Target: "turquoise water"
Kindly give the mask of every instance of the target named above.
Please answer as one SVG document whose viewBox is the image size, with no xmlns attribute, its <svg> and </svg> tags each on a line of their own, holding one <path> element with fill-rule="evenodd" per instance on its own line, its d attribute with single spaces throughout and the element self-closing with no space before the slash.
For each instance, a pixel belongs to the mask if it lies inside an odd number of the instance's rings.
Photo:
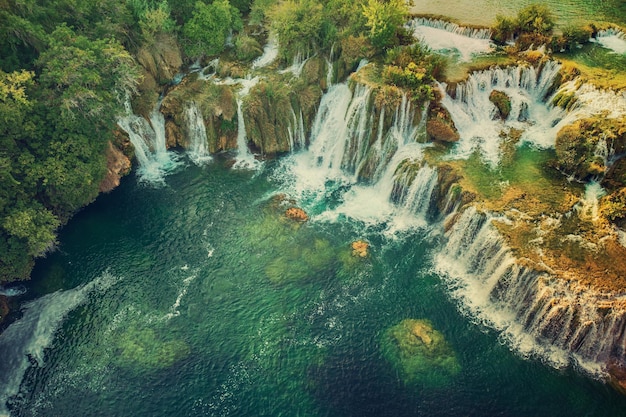
<svg viewBox="0 0 626 417">
<path fill-rule="evenodd" d="M 61 234 L 59 250 L 38 263 L 28 296 L 33 299 L 32 311 L 45 299 L 51 315 L 59 314 L 59 329 L 48 342 L 37 365 L 28 368 L 18 394 L 8 401 L 12 416 L 572 416 L 624 416 L 626 401 L 610 388 L 570 369 L 554 370 L 535 359 L 518 357 L 490 330 L 461 315 L 438 276 L 431 272 L 431 259 L 440 241 L 439 225 L 387 234 L 384 225 L 368 227 L 345 218 L 330 222 L 315 220 L 302 224 L 284 218 L 284 207 L 271 197 L 282 188 L 269 162 L 261 173 L 227 169 L 227 161 L 219 159 L 203 167 L 191 165 L 166 178 L 165 188 L 142 187 L 131 174 L 112 194 L 104 195 L 74 218 Z M 458 363 L 458 369 L 447 374 L 427 368 L 418 378 L 406 378 L 400 365 L 388 355 L 389 341 L 387 330 L 406 319 L 426 319 L 444 336 Z M 367 258 L 352 257 L 350 243 L 357 239 L 367 240 L 371 246 Z M 329 207 L 342 200 L 342 188 L 323 200 Z"/>
</svg>

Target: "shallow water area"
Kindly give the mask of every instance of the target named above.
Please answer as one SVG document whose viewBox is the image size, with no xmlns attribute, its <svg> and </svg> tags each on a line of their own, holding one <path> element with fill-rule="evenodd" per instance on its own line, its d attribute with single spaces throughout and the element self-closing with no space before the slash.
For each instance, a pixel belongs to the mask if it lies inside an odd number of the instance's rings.
<svg viewBox="0 0 626 417">
<path fill-rule="evenodd" d="M 433 269 L 432 258 L 439 249 L 438 226 L 425 223 L 390 234 L 384 227 L 363 227 L 363 221 L 347 216 L 298 223 L 284 217 L 284 207 L 272 196 L 287 190 L 274 171 L 279 164 L 269 162 L 261 172 L 229 170 L 228 162 L 216 157 L 211 165 L 192 165 L 165 178 L 168 186 L 157 189 L 140 184 L 130 175 L 115 192 L 105 195 L 82 212 L 60 233 L 60 250 L 38 263 L 29 292 L 33 305 L 50 305 L 50 334 L 35 345 L 17 346 L 37 360 L 6 371 L 18 373 L 3 397 L 12 416 L 128 416 L 236 416 L 281 415 L 335 416 L 500 415 L 520 416 L 621 415 L 626 400 L 602 385 L 567 368 L 557 371 L 533 358 L 523 359 L 498 342 L 497 334 L 468 320 L 458 309 Z M 383 334 L 406 320 L 428 320 L 433 332 L 446 340 L 446 357 L 452 354 L 458 363 L 446 378 L 422 376 L 402 379 L 381 348 Z M 342 204 L 345 193 L 330 193 L 316 203 L 320 215 Z M 16 328 L 43 325 L 43 318 L 27 320 L 30 309 L 0 337 Z M 350 243 L 361 238 L 370 244 L 367 257 L 353 256 Z"/>
</svg>

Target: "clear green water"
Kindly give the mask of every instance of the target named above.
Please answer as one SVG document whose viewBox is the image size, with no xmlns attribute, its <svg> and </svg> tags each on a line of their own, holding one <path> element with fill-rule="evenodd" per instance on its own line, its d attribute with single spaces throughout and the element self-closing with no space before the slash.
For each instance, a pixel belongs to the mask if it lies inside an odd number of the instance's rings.
<svg viewBox="0 0 626 417">
<path fill-rule="evenodd" d="M 11 402 L 13 416 L 516 416 L 624 416 L 626 401 L 608 387 L 569 370 L 555 370 L 535 360 L 517 357 L 489 330 L 460 315 L 441 282 L 430 270 L 432 255 L 438 246 L 438 228 L 416 230 L 389 238 L 375 230 L 346 220 L 334 223 L 309 222 L 300 226 L 285 220 L 268 198 L 280 186 L 270 179 L 271 165 L 260 175 L 229 170 L 217 161 L 203 168 L 191 166 L 166 178 L 166 188 L 155 189 L 139 186 L 131 175 L 111 194 L 103 196 L 73 219 L 61 234 L 59 250 L 38 264 L 29 297 L 75 288 L 106 276 L 109 286 L 97 286 L 80 305 L 70 311 L 45 353 L 45 366 L 28 369 L 19 397 Z M 434 374 L 407 380 L 383 352 L 387 330 L 406 319 L 428 319 L 446 340 L 458 360 L 458 370 L 444 377 Z M 363 260 L 351 257 L 350 242 L 361 237 L 371 242 L 371 255 Z M 332 195 L 326 201 L 330 205 L 341 195 Z"/>
</svg>

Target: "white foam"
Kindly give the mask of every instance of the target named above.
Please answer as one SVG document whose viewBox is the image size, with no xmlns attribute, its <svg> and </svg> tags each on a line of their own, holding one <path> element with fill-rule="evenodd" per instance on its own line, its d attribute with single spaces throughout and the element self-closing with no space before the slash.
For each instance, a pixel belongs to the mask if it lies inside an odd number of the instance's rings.
<svg viewBox="0 0 626 417">
<path fill-rule="evenodd" d="M 452 23 L 434 19 L 419 18 L 409 22 L 407 26 L 413 33 L 414 37 L 430 47 L 432 50 L 440 52 L 453 52 L 459 55 L 461 61 L 470 61 L 476 55 L 489 53 L 494 50 L 494 46 L 490 39 L 491 33 L 488 29 L 480 29 L 464 28 Z"/>
<path fill-rule="evenodd" d="M 277 58 L 279 50 L 279 43 L 277 34 L 270 33 L 267 44 L 264 47 L 263 54 L 252 62 L 252 68 L 255 69 L 262 68 L 270 64 Z"/>
<path fill-rule="evenodd" d="M 606 30 L 602 30 L 597 33 L 596 37 L 592 39 L 604 47 L 613 51 L 618 54 L 626 54 L 626 35 L 623 31 L 614 28 L 610 28 Z"/>
</svg>

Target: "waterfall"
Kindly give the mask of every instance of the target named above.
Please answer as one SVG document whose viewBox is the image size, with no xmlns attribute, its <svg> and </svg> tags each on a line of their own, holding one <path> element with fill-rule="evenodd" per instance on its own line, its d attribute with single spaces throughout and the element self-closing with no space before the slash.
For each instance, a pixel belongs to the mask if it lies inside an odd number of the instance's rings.
<svg viewBox="0 0 626 417">
<path fill-rule="evenodd" d="M 626 34 L 622 31 L 613 27 L 608 29 L 598 31 L 594 40 L 602 46 L 613 51 L 618 54 L 626 54 Z"/>
<path fill-rule="evenodd" d="M 205 124 L 200 110 L 195 102 L 188 102 L 185 107 L 185 115 L 188 125 L 187 124 L 189 143 L 188 154 L 193 163 L 197 165 L 202 165 L 212 160 L 209 151 Z"/>
<path fill-rule="evenodd" d="M 309 59 L 308 55 L 305 59 L 302 52 L 298 51 L 294 57 L 292 65 L 289 67 L 279 71 L 280 74 L 284 74 L 288 72 L 292 73 L 294 77 L 299 78 L 302 72 L 304 66 Z"/>
<path fill-rule="evenodd" d="M 89 294 L 95 291 L 103 292 L 117 282 L 117 278 L 106 271 L 99 277 L 84 286 L 65 291 L 60 291 L 43 296 L 22 306 L 22 317 L 11 325 L 0 334 L 0 350 L 2 354 L 0 365 L 0 416 L 9 415 L 6 405 L 7 401 L 17 394 L 27 369 L 32 366 L 45 367 L 45 351 L 52 342 L 57 331 L 69 313 L 77 307 L 87 301 Z"/>
<path fill-rule="evenodd" d="M 291 112 L 292 116 L 293 124 L 288 127 L 288 134 L 290 143 L 290 147 L 291 151 L 294 151 L 305 145 L 306 141 L 306 133 L 304 125 L 302 110 L 299 111 L 299 116 L 296 116 L 295 111 L 291 107 Z"/>
<path fill-rule="evenodd" d="M 472 28 L 462 27 L 450 22 L 436 19 L 417 18 L 410 21 L 406 24 L 406 28 L 413 33 L 414 37 L 430 47 L 433 51 L 448 52 L 453 51 L 455 55 L 459 55 L 461 61 L 470 61 L 475 54 L 487 53 L 492 52 L 493 46 L 490 40 L 491 36 L 491 30 L 484 28 Z"/>
<path fill-rule="evenodd" d="M 626 311 L 620 308 L 602 308 L 603 305 L 624 305 L 625 296 L 598 292 L 578 283 L 561 279 L 520 266 L 492 223 L 492 217 L 477 212 L 475 208 L 469 207 L 458 218 L 455 223 L 446 234 L 447 243 L 442 251 L 435 256 L 435 270 L 442 275 L 453 297 L 458 301 L 463 312 L 469 316 L 501 332 L 501 338 L 523 356 L 536 356 L 558 368 L 573 363 L 591 373 L 597 375 L 603 372 L 602 368 L 611 358 L 622 362 L 626 359 L 624 349 L 626 345 Z"/>
<path fill-rule="evenodd" d="M 178 166 L 180 162 L 176 155 L 167 151 L 166 137 L 165 132 L 165 121 L 162 114 L 159 110 L 160 106 L 160 101 L 150 114 L 149 121 L 140 116 L 132 114 L 129 100 L 126 104 L 127 112 L 126 116 L 119 118 L 117 122 L 120 127 L 128 134 L 135 151 L 135 156 L 139 164 L 138 173 L 140 181 L 152 184 L 164 184 L 164 177 Z"/>
<path fill-rule="evenodd" d="M 249 77 L 245 79 L 227 79 L 221 82 L 229 85 L 240 84 L 241 88 L 236 95 L 237 113 L 238 128 L 237 139 L 238 152 L 236 158 L 233 168 L 238 169 L 257 169 L 260 162 L 255 159 L 253 154 L 249 150 L 246 130 L 245 125 L 245 120 L 242 108 L 242 101 L 249 93 L 251 88 L 255 86 L 259 81 L 259 77 Z"/>
<path fill-rule="evenodd" d="M 312 155 L 312 162 L 324 172 L 327 178 L 332 179 L 345 178 L 346 174 L 350 173 L 354 175 L 354 169 L 364 155 L 364 139 L 369 134 L 371 126 L 368 107 L 371 90 L 366 86 L 359 84 L 355 87 L 354 96 L 346 83 L 332 86 L 322 99 L 312 127 L 309 151 Z"/>
<path fill-rule="evenodd" d="M 591 181 L 585 185 L 585 191 L 583 196 L 580 201 L 581 205 L 579 209 L 579 216 L 584 219 L 595 221 L 599 219 L 599 199 L 607 193 L 598 181 Z"/>
<path fill-rule="evenodd" d="M 548 147 L 553 146 L 557 131 L 570 119 L 564 119 L 566 112 L 559 107 L 552 107 L 547 97 L 550 93 L 560 68 L 559 64 L 554 61 L 549 61 L 541 68 L 521 66 L 491 69 L 472 73 L 466 81 L 457 85 L 453 95 L 445 93 L 442 103 L 450 113 L 461 138 L 452 152 L 452 158 L 468 158 L 475 150 L 479 150 L 484 160 L 494 166 L 499 163 L 502 134 L 514 129 L 523 131 L 522 140 L 532 143 L 540 147 Z M 502 92 L 510 99 L 511 111 L 504 121 L 498 115 L 497 108 L 490 100 L 490 94 L 495 90 Z"/>
<path fill-rule="evenodd" d="M 346 83 L 333 85 L 323 97 L 312 127 L 309 148 L 283 159 L 278 175 L 289 189 L 284 190 L 300 201 L 318 220 L 335 221 L 341 217 L 349 217 L 368 225 L 385 225 L 388 233 L 393 234 L 397 231 L 426 224 L 425 220 L 437 181 L 437 170 L 421 163 L 425 145 L 417 142 L 417 138 L 424 128 L 425 113 L 416 127 L 413 123 L 415 112 L 406 95 L 394 110 L 390 126 L 385 126 L 386 109 L 382 108 L 377 116 L 371 101 L 371 90 L 366 85 L 356 84 L 352 90 Z M 400 165 L 411 165 L 410 172 L 399 172 Z M 360 180 L 364 177 L 369 178 L 367 184 Z M 336 201 L 328 207 L 329 198 Z M 378 128 L 374 129 L 376 116 Z"/>
<path fill-rule="evenodd" d="M 252 62 L 252 69 L 262 68 L 270 64 L 277 58 L 279 49 L 279 43 L 277 34 L 270 33 L 267 44 L 264 47 L 263 54 Z"/>
</svg>

